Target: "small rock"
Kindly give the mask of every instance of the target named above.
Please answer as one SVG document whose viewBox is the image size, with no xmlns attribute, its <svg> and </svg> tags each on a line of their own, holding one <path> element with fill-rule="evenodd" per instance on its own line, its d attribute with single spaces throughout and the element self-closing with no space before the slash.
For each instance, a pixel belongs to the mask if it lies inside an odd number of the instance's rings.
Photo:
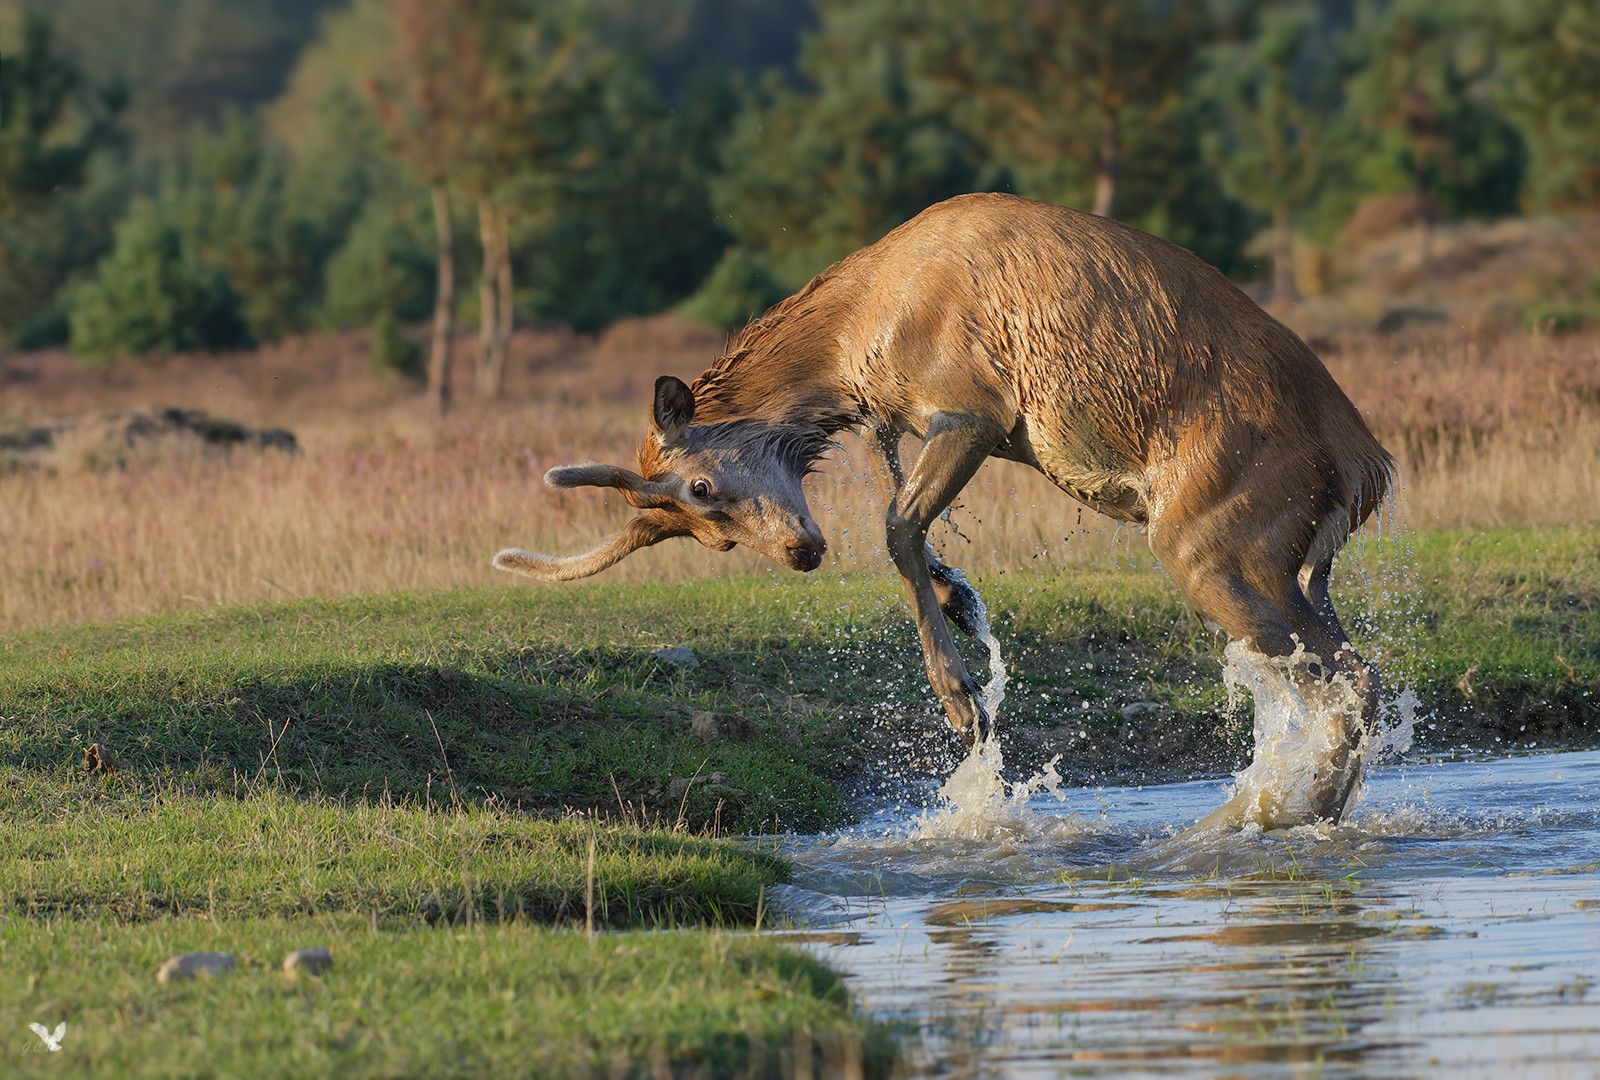
<svg viewBox="0 0 1600 1080">
<path fill-rule="evenodd" d="M 157 972 L 157 981 L 162 984 L 202 976 L 208 977 L 233 971 L 236 963 L 230 954 L 197 952 L 172 957 L 161 965 Z"/>
<path fill-rule="evenodd" d="M 690 714 L 690 732 L 698 738 L 708 741 L 718 738 L 747 739 L 755 734 L 756 725 L 747 718 L 736 714 L 704 711 L 697 711 Z"/>
<path fill-rule="evenodd" d="M 83 767 L 87 772 L 116 771 L 121 768 L 113 759 L 108 749 L 102 748 L 100 744 L 96 743 L 83 750 L 84 760 Z"/>
<path fill-rule="evenodd" d="M 717 786 L 726 786 L 730 778 L 726 772 L 717 771 L 707 775 L 701 775 L 693 777 L 682 777 L 672 780 L 668 789 L 668 795 L 672 798 L 680 797 L 692 786 L 706 787 Z"/>
<path fill-rule="evenodd" d="M 650 653 L 652 657 L 677 666 L 691 668 L 697 668 L 701 666 L 701 662 L 691 649 L 681 646 L 673 646 L 655 649 Z"/>
<path fill-rule="evenodd" d="M 1135 721 L 1162 713 L 1166 708 L 1161 702 L 1142 701 L 1129 703 L 1121 708 L 1121 714 L 1126 721 Z"/>
<path fill-rule="evenodd" d="M 332 966 L 331 953 L 324 947 L 297 949 L 286 954 L 282 962 L 282 970 L 292 977 L 302 972 L 311 975 L 319 975 Z"/>
</svg>

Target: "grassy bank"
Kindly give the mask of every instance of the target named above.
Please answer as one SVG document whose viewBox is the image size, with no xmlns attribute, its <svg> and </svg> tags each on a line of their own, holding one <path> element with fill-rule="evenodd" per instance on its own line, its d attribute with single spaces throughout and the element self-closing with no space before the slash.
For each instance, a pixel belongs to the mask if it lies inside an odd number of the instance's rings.
<svg viewBox="0 0 1600 1080">
<path fill-rule="evenodd" d="M 267 782 L 231 795 L 139 781 L 129 769 L 76 780 L 8 766 L 0 780 L 0 1026 L 14 1035 L 0 1043 L 5 1075 L 158 1076 L 630 1075 L 662 1072 L 706 1076 L 887 1075 L 897 1058 L 889 1031 L 859 1014 L 834 974 L 796 951 L 721 929 L 761 924 L 766 890 L 788 876 L 780 859 L 724 840 L 584 818 L 544 821 L 493 805 L 397 805 L 392 802 L 295 797 Z M 195 951 L 228 953 L 237 967 L 212 979 L 160 984 L 154 972 L 167 957 Z M 278 962 L 290 949 L 329 948 L 335 966 L 319 976 L 287 977 Z M 49 1053 L 26 1025 L 66 1022 L 61 1054 Z"/>
<path fill-rule="evenodd" d="M 22 632 L 0 643 L 0 767 L 75 784 L 84 747 L 97 742 L 124 766 L 124 782 L 233 794 L 270 783 L 291 794 L 429 806 L 492 798 L 510 807 L 552 814 L 571 807 L 695 830 L 816 829 L 849 818 L 848 794 L 950 766 L 956 746 L 930 693 L 897 583 L 886 576 L 784 576 L 653 586 L 584 585 L 299 601 Z M 1600 536 L 1594 529 L 1426 534 L 1365 544 L 1340 566 L 1335 594 L 1355 638 L 1396 687 L 1415 687 L 1427 712 L 1421 734 L 1439 743 L 1485 745 L 1584 741 L 1600 723 Z M 980 582 L 1012 671 L 1001 731 L 1080 770 L 1197 771 L 1234 765 L 1249 734 L 1240 714 L 1230 714 L 1219 676 L 1217 642 L 1182 605 L 1146 555 L 1110 567 L 999 575 Z M 661 656 L 665 646 L 688 647 L 693 667 Z"/>
<path fill-rule="evenodd" d="M 0 909 L 35 917 L 110 918 L 130 923 L 168 916 L 268 918 L 333 913 L 359 914 L 407 924 L 529 920 L 551 925 L 617 927 L 698 925 L 745 926 L 755 921 L 763 890 L 788 876 L 781 861 L 744 847 L 677 832 L 578 819 L 542 821 L 492 807 L 426 808 L 288 797 L 276 786 L 224 799 L 164 789 L 137 790 L 113 777 L 87 781 L 68 791 L 49 780 L 11 774 L 0 793 L 8 828 L 0 838 Z M 596 845 L 592 887 L 588 860 L 589 842 Z"/>
<path fill-rule="evenodd" d="M 364 917 L 330 915 L 295 919 L 162 920 L 152 923 L 0 919 L 0 1061 L 7 1076 L 562 1076 L 669 1075 L 793 1077 L 797 1060 L 810 1059 L 811 1075 L 846 1075 L 851 1061 L 868 1077 L 890 1070 L 894 1051 L 888 1030 L 859 1020 L 837 978 L 818 963 L 757 936 L 607 934 L 591 945 L 582 936 L 523 923 L 456 926 L 375 927 Z M 240 965 L 227 975 L 162 986 L 151 976 L 166 956 L 190 950 L 229 951 Z M 285 951 L 310 945 L 328 946 L 335 966 L 320 977 L 287 978 L 275 966 Z M 49 1053 L 26 1025 L 67 1023 L 62 1053 Z"/>
</svg>

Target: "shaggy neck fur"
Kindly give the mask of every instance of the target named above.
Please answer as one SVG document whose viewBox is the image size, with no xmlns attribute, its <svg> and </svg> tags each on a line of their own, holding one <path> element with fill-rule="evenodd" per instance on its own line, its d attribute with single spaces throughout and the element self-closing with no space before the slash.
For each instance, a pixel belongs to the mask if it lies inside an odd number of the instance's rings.
<svg viewBox="0 0 1600 1080">
<path fill-rule="evenodd" d="M 835 433 L 861 424 L 866 408 L 847 385 L 841 371 L 840 339 L 856 313 L 850 290 L 841 278 L 842 264 L 821 273 L 802 290 L 744 328 L 727 351 L 692 386 L 696 407 L 694 426 L 699 437 L 718 442 L 768 442 L 798 472 L 808 472 Z"/>
</svg>

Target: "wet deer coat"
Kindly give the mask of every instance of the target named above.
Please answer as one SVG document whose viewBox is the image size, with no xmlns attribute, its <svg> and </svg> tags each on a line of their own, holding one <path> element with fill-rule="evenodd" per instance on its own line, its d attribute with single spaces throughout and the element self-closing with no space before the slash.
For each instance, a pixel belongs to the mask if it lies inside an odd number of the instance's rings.
<svg viewBox="0 0 1600 1080">
<path fill-rule="evenodd" d="M 636 473 L 610 465 L 552 469 L 549 484 L 616 486 L 641 512 L 623 532 L 586 555 L 563 560 L 510 548 L 495 558 L 500 568 L 555 580 L 596 573 L 641 546 L 684 535 L 721 550 L 742 543 L 802 571 L 819 565 L 824 546 L 799 482 L 841 429 L 868 428 L 887 457 L 897 485 L 886 517 L 886 542 L 909 592 L 931 682 L 956 729 L 970 741 L 989 730 L 976 685 L 955 650 L 944 614 L 970 633 L 979 606 L 975 592 L 927 552 L 926 531 L 988 456 L 1033 466 L 1073 497 L 1114 518 L 1147 526 L 1151 546 L 1187 601 L 1202 617 L 1268 656 L 1308 655 L 1297 677 L 1308 697 L 1322 695 L 1345 715 L 1315 801 L 1319 816 L 1337 818 L 1360 773 L 1360 744 L 1377 711 L 1377 679 L 1349 644 L 1328 597 L 1328 576 L 1335 553 L 1383 497 L 1394 464 L 1310 348 L 1208 265 L 1185 250 L 1117 222 L 1015 197 L 967 195 L 937 205 L 826 271 L 750 325 L 692 386 L 661 378 Z M 895 449 L 904 432 L 922 438 L 923 448 L 910 471 L 902 471 Z"/>
</svg>

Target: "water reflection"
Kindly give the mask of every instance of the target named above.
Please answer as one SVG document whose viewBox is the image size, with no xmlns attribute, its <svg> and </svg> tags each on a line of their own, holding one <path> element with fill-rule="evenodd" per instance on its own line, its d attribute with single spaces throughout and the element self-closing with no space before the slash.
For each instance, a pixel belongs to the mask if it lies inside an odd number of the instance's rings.
<svg viewBox="0 0 1600 1080">
<path fill-rule="evenodd" d="M 1215 803 L 1215 784 L 1073 792 L 1043 811 L 1089 827 L 1038 829 L 985 846 L 981 837 L 929 847 L 883 819 L 853 833 L 796 844 L 801 874 L 783 901 L 801 923 L 828 923 L 830 936 L 794 935 L 844 973 L 869 1010 L 913 1025 L 916 1069 L 940 1076 L 1194 1076 L 1199 1077 L 1600 1076 L 1600 754 L 1585 753 L 1495 762 L 1438 762 L 1381 770 L 1352 824 L 1336 829 L 1244 830 L 1185 843 L 1174 838 L 1191 806 Z"/>
</svg>

